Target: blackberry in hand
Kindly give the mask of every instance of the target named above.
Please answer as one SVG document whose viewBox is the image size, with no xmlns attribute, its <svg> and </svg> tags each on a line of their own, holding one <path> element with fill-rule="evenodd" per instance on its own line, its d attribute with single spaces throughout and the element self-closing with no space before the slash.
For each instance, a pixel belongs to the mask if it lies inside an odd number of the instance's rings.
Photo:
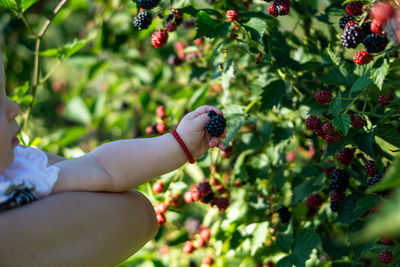
<svg viewBox="0 0 400 267">
<path fill-rule="evenodd" d="M 340 28 L 343 29 L 345 28 L 346 24 L 350 21 L 354 21 L 354 17 L 347 15 L 345 16 L 341 18 L 340 17 L 339 24 Z"/>
<path fill-rule="evenodd" d="M 157 6 L 160 2 L 160 0 L 138 0 L 138 3 L 139 7 L 147 10 L 150 10 Z"/>
<path fill-rule="evenodd" d="M 279 215 L 280 219 L 282 222 L 283 223 L 287 223 L 289 222 L 291 217 L 291 213 L 289 211 L 287 207 L 283 207 L 279 209 L 277 210 L 279 211 L 277 211 Z"/>
<path fill-rule="evenodd" d="M 138 30 L 147 29 L 151 23 L 152 21 L 152 15 L 150 12 L 144 11 L 145 12 L 140 12 L 136 18 L 135 18 L 133 23 L 134 27 L 138 28 Z"/>
<path fill-rule="evenodd" d="M 384 36 L 376 34 L 368 34 L 362 41 L 363 45 L 364 44 L 366 51 L 370 52 L 371 53 L 377 53 L 383 51 L 386 47 L 388 43 L 388 39 Z"/>
<path fill-rule="evenodd" d="M 344 192 L 346 189 L 349 183 L 350 174 L 347 171 L 339 169 L 335 169 L 332 176 L 331 181 L 331 188 L 337 192 Z"/>
<path fill-rule="evenodd" d="M 361 41 L 363 36 L 362 29 L 360 28 L 355 24 L 354 24 L 345 28 L 343 35 L 341 37 L 342 44 L 347 48 L 356 48 Z"/>
<path fill-rule="evenodd" d="M 216 112 L 212 110 L 208 112 L 208 116 L 211 118 L 207 121 L 206 127 L 211 136 L 216 137 L 218 137 L 223 134 L 224 131 L 226 126 L 226 121 L 224 117 L 216 113 Z"/>
</svg>

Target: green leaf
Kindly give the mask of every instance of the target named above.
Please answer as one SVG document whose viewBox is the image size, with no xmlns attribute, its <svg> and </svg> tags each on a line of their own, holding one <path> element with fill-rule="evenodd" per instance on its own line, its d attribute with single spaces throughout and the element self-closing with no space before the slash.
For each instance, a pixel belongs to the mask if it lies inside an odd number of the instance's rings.
<svg viewBox="0 0 400 267">
<path fill-rule="evenodd" d="M 370 76 L 369 73 L 367 73 L 365 74 L 356 80 L 352 87 L 351 86 L 350 92 L 354 92 L 363 90 L 369 87 L 373 82 L 369 77 Z"/>
<path fill-rule="evenodd" d="M 267 25 L 265 21 L 261 19 L 257 18 L 252 18 L 244 25 L 243 25 L 247 32 L 248 31 L 249 32 L 252 39 L 262 45 L 264 45 L 263 38 L 262 38 L 265 33 L 266 29 L 267 29 Z"/>
<path fill-rule="evenodd" d="M 91 116 L 88 108 L 84 102 L 80 97 L 76 97 L 67 102 L 66 107 L 65 116 L 66 118 L 76 122 L 81 123 L 86 125 L 90 123 L 91 119 Z"/>
<path fill-rule="evenodd" d="M 293 229 L 292 224 L 288 223 L 290 224 L 284 224 L 278 233 L 276 240 L 277 244 L 282 251 L 288 253 L 291 247 L 291 245 L 293 237 Z"/>
<path fill-rule="evenodd" d="M 0 0 L 0 7 L 8 9 L 15 11 L 18 11 L 18 6 L 16 2 L 17 1 L 11 0 Z"/>
<path fill-rule="evenodd" d="M 332 61 L 336 66 L 343 70 L 345 70 L 348 72 L 350 69 L 350 65 L 342 58 L 344 57 L 339 56 L 337 52 L 333 51 L 329 44 L 328 48 L 326 50 Z"/>
<path fill-rule="evenodd" d="M 333 144 L 329 144 L 327 150 L 327 151 L 324 157 L 324 159 L 325 161 L 327 157 L 336 153 L 342 149 L 345 145 L 346 144 L 342 141 L 344 140 L 339 140 L 337 143 Z"/>
<path fill-rule="evenodd" d="M 231 79 L 235 78 L 235 74 L 234 65 L 233 61 L 230 59 L 226 62 L 224 71 L 222 73 L 222 79 L 221 83 L 223 90 L 223 95 L 221 101 L 222 104 L 226 104 L 229 99 L 229 92 L 230 94 L 229 86 Z"/>
<path fill-rule="evenodd" d="M 226 137 L 223 141 L 225 145 L 229 146 L 230 142 L 233 140 L 236 135 L 238 131 L 244 124 L 246 120 L 245 113 L 244 115 L 243 110 L 241 106 L 237 105 L 229 105 L 223 109 L 225 119 L 227 123 L 226 130 L 227 128 Z"/>
<path fill-rule="evenodd" d="M 93 40 L 94 36 L 90 36 L 90 37 L 80 40 L 75 39 L 72 43 L 66 44 L 66 45 L 62 47 L 49 49 L 38 53 L 42 56 L 51 57 L 62 59 L 66 59 L 70 57 L 77 52 L 86 46 L 90 42 Z"/>
<path fill-rule="evenodd" d="M 232 23 L 227 22 L 223 23 L 220 22 L 211 18 L 206 12 L 202 11 L 199 11 L 197 17 L 196 22 L 197 32 L 196 30 L 196 35 L 194 39 L 202 37 L 215 38 L 224 36 L 228 34 L 232 27 Z"/>
<path fill-rule="evenodd" d="M 292 205 L 300 201 L 301 201 L 309 195 L 313 190 L 314 180 L 312 179 L 309 180 L 304 182 L 296 186 L 293 190 L 292 201 Z"/>
<path fill-rule="evenodd" d="M 384 60 L 381 59 L 377 64 L 380 65 L 380 66 L 376 68 L 371 71 L 371 77 L 378 88 L 382 90 L 383 83 L 385 78 L 388 73 L 390 65 L 389 63 L 386 59 Z"/>
<path fill-rule="evenodd" d="M 318 76 L 318 78 L 317 79 L 323 83 L 330 85 L 336 85 L 334 86 L 340 85 L 351 86 L 353 83 L 353 79 L 352 75 L 344 75 L 339 69 L 335 68 L 330 71 L 327 74 Z"/>
<path fill-rule="evenodd" d="M 328 114 L 330 114 L 336 117 L 337 116 L 340 114 L 341 110 L 342 103 L 341 100 L 341 93 L 339 92 L 336 98 L 335 97 L 333 102 L 331 102 L 331 103 L 328 110 Z"/>
<path fill-rule="evenodd" d="M 263 111 L 271 109 L 275 106 L 277 106 L 282 98 L 286 92 L 286 85 L 284 81 L 280 80 L 272 80 L 268 85 L 263 88 L 262 99 L 262 103 L 260 111 Z"/>
<path fill-rule="evenodd" d="M 281 32 L 274 28 L 269 37 L 269 48 L 272 55 L 275 60 L 275 64 L 277 67 L 281 67 L 286 65 L 289 61 L 290 57 L 290 49 L 286 43 L 286 39 Z"/>
<path fill-rule="evenodd" d="M 371 190 L 373 192 L 384 190 L 397 187 L 400 185 L 400 152 L 395 158 L 388 169 L 387 170 L 382 180 L 374 186 Z"/>
<path fill-rule="evenodd" d="M 356 221 L 367 211 L 371 208 L 375 206 L 379 203 L 379 197 L 372 195 L 361 198 L 357 202 L 357 197 L 353 196 L 346 197 L 341 206 L 342 208 L 339 213 L 334 223 L 346 223 L 350 224 Z"/>
<path fill-rule="evenodd" d="M 347 135 L 350 125 L 351 121 L 350 116 L 347 114 L 343 114 L 337 117 L 336 117 L 333 123 L 335 127 L 339 130 L 345 134 L 343 135 Z"/>
<path fill-rule="evenodd" d="M 303 229 L 296 235 L 292 251 L 292 254 L 290 255 L 290 259 L 295 266 L 301 267 L 305 266 L 305 262 L 309 259 L 309 256 L 312 250 L 313 249 L 320 244 L 321 241 L 318 235 L 315 231 L 314 229 Z"/>
<path fill-rule="evenodd" d="M 34 4 L 40 0 L 22 0 L 21 3 L 21 8 L 23 12 L 25 11 Z"/>
<path fill-rule="evenodd" d="M 373 242 L 369 242 L 367 243 L 366 243 L 359 245 L 354 248 L 354 257 L 353 264 L 352 266 L 354 267 L 362 256 L 369 251 L 372 246 L 373 246 Z"/>
<path fill-rule="evenodd" d="M 267 236 L 269 223 L 268 221 L 264 221 L 266 222 L 258 223 L 256 225 L 256 227 L 255 227 L 253 236 L 251 240 L 251 256 L 254 256 L 259 249 L 262 248 L 265 242 Z"/>
<path fill-rule="evenodd" d="M 376 128 L 376 135 L 395 146 L 400 148 L 400 136 L 398 132 L 397 131 L 395 126 L 391 124 L 385 124 Z"/>
<path fill-rule="evenodd" d="M 373 131 L 369 133 L 360 133 L 353 136 L 353 139 L 354 141 L 357 145 L 360 150 L 364 152 L 368 155 L 372 157 L 374 159 L 376 159 L 376 157 L 374 153 L 373 146 L 375 138 L 375 132 Z"/>
</svg>

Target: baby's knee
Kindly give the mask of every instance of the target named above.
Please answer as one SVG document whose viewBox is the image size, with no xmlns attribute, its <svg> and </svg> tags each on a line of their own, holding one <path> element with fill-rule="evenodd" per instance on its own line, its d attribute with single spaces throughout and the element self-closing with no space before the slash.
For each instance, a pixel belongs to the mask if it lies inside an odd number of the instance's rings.
<svg viewBox="0 0 400 267">
<path fill-rule="evenodd" d="M 132 190 L 125 193 L 130 199 L 133 202 L 131 208 L 132 206 L 131 212 L 137 216 L 141 216 L 144 228 L 143 230 L 146 231 L 148 237 L 151 239 L 157 234 L 159 228 L 157 219 L 155 211 L 153 205 L 145 195 L 136 190 Z"/>
</svg>

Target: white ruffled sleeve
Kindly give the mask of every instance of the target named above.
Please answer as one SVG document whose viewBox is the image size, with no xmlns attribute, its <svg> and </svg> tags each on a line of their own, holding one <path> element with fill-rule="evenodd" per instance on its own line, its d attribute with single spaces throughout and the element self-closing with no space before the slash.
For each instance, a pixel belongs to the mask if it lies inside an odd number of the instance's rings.
<svg viewBox="0 0 400 267">
<path fill-rule="evenodd" d="M 54 185 L 58 178 L 59 167 L 53 166 L 47 166 L 48 162 L 47 155 L 41 150 L 31 147 L 25 147 L 17 146 L 14 151 L 15 157 L 13 162 L 0 176 L 0 190 L 9 188 L 18 183 L 22 183 L 30 185 L 33 189 L 32 193 L 37 199 L 42 198 L 50 194 Z M 1 192 L 0 193 L 0 199 L 1 197 Z"/>
</svg>

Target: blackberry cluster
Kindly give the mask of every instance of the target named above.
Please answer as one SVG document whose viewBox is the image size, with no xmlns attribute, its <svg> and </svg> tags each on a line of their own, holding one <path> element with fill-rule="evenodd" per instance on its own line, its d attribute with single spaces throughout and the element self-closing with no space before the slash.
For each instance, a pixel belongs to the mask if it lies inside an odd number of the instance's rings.
<svg viewBox="0 0 400 267">
<path fill-rule="evenodd" d="M 366 37 L 368 35 L 374 33 L 371 30 L 371 24 L 370 22 L 366 22 L 368 23 L 363 23 L 365 24 L 361 25 L 361 29 L 364 37 Z"/>
<path fill-rule="evenodd" d="M 322 205 L 323 201 L 322 197 L 318 194 L 312 194 L 307 198 L 306 205 L 311 208 L 313 209 L 317 209 L 318 208 Z"/>
<path fill-rule="evenodd" d="M 363 36 L 362 29 L 360 28 L 355 24 L 354 24 L 345 28 L 343 35 L 341 37 L 342 44 L 347 48 L 356 48 L 361 41 Z"/>
<path fill-rule="evenodd" d="M 333 172 L 333 174 L 331 180 L 331 187 L 334 191 L 339 192 L 344 192 L 346 189 L 349 183 L 350 174 L 347 171 L 339 169 L 335 169 Z"/>
<path fill-rule="evenodd" d="M 372 177 L 376 175 L 376 171 L 374 161 L 370 160 L 364 165 L 364 170 L 366 174 L 370 177 Z"/>
<path fill-rule="evenodd" d="M 147 29 L 151 23 L 152 21 L 152 15 L 150 12 L 144 11 L 145 12 L 140 12 L 136 18 L 135 18 L 133 23 L 134 27 L 138 28 L 138 30 Z"/>
<path fill-rule="evenodd" d="M 320 129 L 321 125 L 321 120 L 317 117 L 313 115 L 310 115 L 306 120 L 306 126 L 309 130 L 313 130 Z"/>
<path fill-rule="evenodd" d="M 203 196 L 204 196 L 208 195 L 211 191 L 211 184 L 210 186 L 209 182 L 205 181 L 206 182 L 202 182 L 198 184 L 197 189 L 199 193 Z"/>
<path fill-rule="evenodd" d="M 224 131 L 226 126 L 226 121 L 224 117 L 216 113 L 216 112 L 212 110 L 208 112 L 208 116 L 211 118 L 207 121 L 206 127 L 211 136 L 218 137 L 223 134 Z"/>
<path fill-rule="evenodd" d="M 287 207 L 283 207 L 279 209 L 277 210 L 279 211 L 277 211 L 279 215 L 280 219 L 282 223 L 287 223 L 289 222 L 291 217 L 291 213 L 289 211 Z"/>
<path fill-rule="evenodd" d="M 139 7 L 147 10 L 150 10 L 157 6 L 160 2 L 160 0 L 139 0 L 137 1 L 139 6 Z"/>
<path fill-rule="evenodd" d="M 283 16 L 288 14 L 290 10 L 291 4 L 291 0 L 275 0 L 274 5 L 274 13 L 280 16 Z"/>
<path fill-rule="evenodd" d="M 367 184 L 370 186 L 372 186 L 379 182 L 382 179 L 383 175 L 381 174 L 377 174 L 375 175 L 367 181 Z"/>
<path fill-rule="evenodd" d="M 340 17 L 339 24 L 340 28 L 343 29 L 345 28 L 346 24 L 350 21 L 354 21 L 354 17 L 350 16 L 351 15 L 347 15 L 345 16 L 341 18 Z"/>
<path fill-rule="evenodd" d="M 354 157 L 354 150 L 346 147 L 347 148 L 344 148 L 340 151 L 337 154 L 337 158 L 341 163 L 345 165 L 349 165 L 353 159 Z"/>
<path fill-rule="evenodd" d="M 316 99 L 319 104 L 326 104 L 332 101 L 332 96 L 331 92 L 330 92 L 326 90 L 322 90 L 320 91 L 319 91 L 314 94 L 314 98 Z"/>
<path fill-rule="evenodd" d="M 384 36 L 371 33 L 373 34 L 368 34 L 362 41 L 366 50 L 367 51 L 371 53 L 377 53 L 383 51 L 386 47 L 388 43 L 388 39 Z"/>
</svg>

